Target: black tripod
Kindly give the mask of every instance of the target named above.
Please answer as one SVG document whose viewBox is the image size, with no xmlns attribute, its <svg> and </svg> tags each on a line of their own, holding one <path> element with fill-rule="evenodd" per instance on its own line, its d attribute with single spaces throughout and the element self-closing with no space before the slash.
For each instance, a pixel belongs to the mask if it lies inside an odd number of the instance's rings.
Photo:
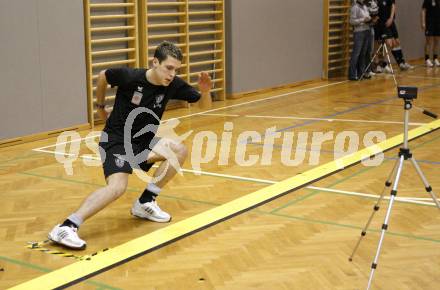
<svg viewBox="0 0 440 290">
<path fill-rule="evenodd" d="M 391 71 L 395 85 L 398 86 L 397 80 L 396 79 L 394 70 L 391 64 L 391 60 L 388 49 L 386 43 L 385 35 L 384 34 L 381 38 L 381 43 L 377 50 L 371 59 L 371 60 L 359 79 L 359 81 L 363 79 L 375 60 L 375 58 L 378 58 L 379 54 L 380 53 L 387 58 Z"/>
<path fill-rule="evenodd" d="M 384 198 L 385 190 L 392 185 L 391 195 L 385 219 L 383 224 L 380 238 L 376 254 L 373 262 L 371 266 L 371 270 L 368 283 L 367 290 L 370 288 L 377 265 L 385 234 L 387 230 L 393 204 L 397 194 L 397 190 L 403 169 L 404 161 L 410 160 L 418 175 L 422 181 L 425 187 L 425 189 L 431 196 L 438 209 L 440 209 L 440 203 L 437 198 L 417 162 L 414 158 L 408 146 L 408 134 L 409 114 L 409 110 L 413 107 L 412 100 L 417 98 L 417 88 L 413 87 L 398 87 L 398 97 L 404 99 L 404 141 L 403 146 L 400 150 L 398 155 L 399 159 L 395 163 L 394 167 L 385 183 L 385 186 L 379 198 L 367 223 L 362 231 L 361 235 L 348 261 L 352 261 L 355 254 L 363 238 L 366 234 L 375 213 L 379 210 L 381 202 Z M 433 118 L 437 118 L 437 115 L 423 109 L 423 113 Z"/>
</svg>

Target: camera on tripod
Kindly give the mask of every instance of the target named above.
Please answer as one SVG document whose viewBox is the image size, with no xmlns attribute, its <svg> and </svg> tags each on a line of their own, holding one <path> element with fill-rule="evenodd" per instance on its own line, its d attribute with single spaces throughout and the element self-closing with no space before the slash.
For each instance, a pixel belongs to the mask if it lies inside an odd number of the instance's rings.
<svg viewBox="0 0 440 290">
<path fill-rule="evenodd" d="M 397 90 L 398 92 L 398 97 L 407 100 L 412 100 L 417 98 L 418 88 L 416 87 L 402 86 L 398 86 Z"/>
</svg>

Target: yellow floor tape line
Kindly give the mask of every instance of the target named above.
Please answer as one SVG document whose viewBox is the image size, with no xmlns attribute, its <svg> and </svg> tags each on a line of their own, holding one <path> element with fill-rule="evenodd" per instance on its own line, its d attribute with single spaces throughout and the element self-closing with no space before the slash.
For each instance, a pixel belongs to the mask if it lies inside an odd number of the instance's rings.
<svg viewBox="0 0 440 290">
<path fill-rule="evenodd" d="M 171 225 L 108 250 L 88 260 L 79 261 L 24 283 L 11 288 L 15 290 L 22 289 L 60 289 L 72 285 L 157 249 L 163 246 L 199 231 L 270 201 L 341 170 L 349 166 L 356 164 L 365 159 L 398 146 L 403 143 L 403 133 L 382 142 L 336 160 L 317 167 L 308 171 L 257 191 L 217 207 Z M 409 132 L 409 141 L 439 129 L 440 125 L 440 120 L 415 128 Z"/>
</svg>

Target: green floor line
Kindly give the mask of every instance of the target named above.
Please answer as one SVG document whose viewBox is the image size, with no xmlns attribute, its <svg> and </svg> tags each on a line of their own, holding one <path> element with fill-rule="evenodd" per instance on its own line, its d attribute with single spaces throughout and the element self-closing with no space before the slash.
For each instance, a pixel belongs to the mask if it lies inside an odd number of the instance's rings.
<svg viewBox="0 0 440 290">
<path fill-rule="evenodd" d="M 0 260 L 1 260 L 14 264 L 42 272 L 47 273 L 51 272 L 54 270 L 37 265 L 22 261 L 7 257 L 3 256 L 0 256 Z M 84 283 L 100 287 L 100 289 L 118 290 L 122 290 L 122 288 L 118 288 L 111 286 L 107 285 L 103 283 L 91 280 L 86 280 Z"/>
<path fill-rule="evenodd" d="M 270 213 L 275 213 L 287 207 L 305 200 L 319 193 L 319 191 L 315 190 L 317 191 L 312 191 L 312 192 L 306 195 L 298 197 L 280 207 L 278 207 L 270 211 Z"/>
<path fill-rule="evenodd" d="M 49 176 L 33 173 L 30 171 L 27 171 L 18 173 L 17 174 L 35 177 L 54 180 L 63 182 L 67 182 L 79 185 L 88 185 L 92 186 L 101 187 L 105 186 L 104 184 L 100 184 L 81 181 Z M 164 194 L 161 193 L 161 197 L 173 200 L 189 202 L 206 205 L 213 206 L 217 206 L 222 205 L 217 203 L 203 201 L 180 197 L 173 196 Z M 307 189 L 313 191 L 305 196 L 300 196 L 287 204 L 270 212 L 276 213 L 284 208 L 304 200 L 309 198 L 317 194 L 322 192 L 321 190 L 311 189 Z M 143 190 L 137 188 L 127 187 L 127 192 L 135 192 L 139 193 Z M 344 181 L 348 178 L 354 177 L 352 176 L 340 180 L 329 186 L 337 185 L 339 183 Z M 430 205 L 414 204 L 416 206 L 427 206 L 431 207 Z M 397 200 L 396 200 L 397 203 L 402 202 Z"/>
<path fill-rule="evenodd" d="M 361 228 L 356 226 L 339 224 L 335 222 L 324 221 L 302 218 L 304 217 L 298 217 L 279 214 L 275 213 L 280 209 L 275 209 L 274 211 L 267 213 L 276 216 L 288 218 L 292 219 L 305 221 L 313 223 L 319 223 L 338 226 L 357 228 Z M 440 241 L 435 239 L 404 234 L 398 233 L 389 233 L 396 235 L 409 238 L 422 239 L 428 241 L 432 241 L 440 244 Z M 295 202 L 299 202 L 318 194 L 320 192 L 318 189 L 316 193 L 313 192 L 304 196 L 297 198 Z M 354 176 L 355 175 L 359 175 L 364 172 L 361 170 L 350 176 L 336 181 L 335 184 L 342 182 Z M 73 182 L 70 180 L 64 180 L 61 178 L 42 176 L 37 177 L 42 177 L 49 178 L 62 181 L 68 181 Z M 171 197 L 167 197 L 179 200 L 186 200 L 181 198 Z M 189 201 L 201 203 L 206 203 L 204 202 L 188 200 L 185 201 Z M 287 207 L 293 203 L 288 204 L 283 207 Z M 31 173 L 27 173 L 28 176 L 33 174 Z M 374 230 L 371 232 L 380 232 Z M 106 286 L 100 285 L 101 288 Z M 82 182 L 74 182 L 79 184 Z M 93 185 L 96 186 L 103 186 L 101 185 Z M 52 274 L 59 274 L 57 272 Z M 366 172 L 368 168 L 365 168 Z M 38 176 L 35 173 L 34 176 Z M 22 173 L 23 174 L 27 175 L 26 173 Z M 129 190 L 132 191 L 132 189 Z"/>
<path fill-rule="evenodd" d="M 329 225 L 348 228 L 363 230 L 363 227 L 359 226 L 344 224 L 329 221 L 325 221 L 305 218 L 303 217 L 299 217 L 282 214 L 277 214 L 269 213 L 269 215 L 272 215 L 286 218 L 288 219 L 299 220 L 311 223 Z M 440 243 L 440 240 L 432 238 L 412 235 L 410 234 L 387 231 L 386 233 L 391 235 L 403 237 L 412 239 L 428 241 L 438 243 Z M 382 231 L 380 230 L 371 230 L 371 229 L 367 231 L 370 232 L 379 233 Z"/>
<path fill-rule="evenodd" d="M 59 177 L 55 177 L 42 175 L 34 173 L 30 171 L 24 171 L 16 174 L 31 176 L 40 178 L 49 179 L 65 182 L 67 182 L 80 185 L 87 185 L 99 187 L 103 187 L 106 185 L 104 184 L 99 184 L 93 183 L 74 180 L 66 179 Z M 160 197 L 177 200 L 180 201 L 185 201 L 202 204 L 206 205 L 217 206 L 220 204 L 215 203 L 185 198 L 177 197 L 169 195 L 163 194 L 161 192 Z M 130 192 L 136 192 L 140 194 L 145 189 L 140 189 L 131 187 L 127 187 L 127 191 Z"/>
<path fill-rule="evenodd" d="M 315 189 L 308 195 L 303 198 L 298 198 L 288 203 L 271 211 L 271 213 L 276 213 L 283 209 L 284 209 L 299 202 L 306 200 L 306 199 L 316 195 L 321 192 L 320 191 Z M 332 188 L 334 186 L 351 178 L 355 176 L 359 175 L 365 171 L 366 171 L 370 168 L 364 168 L 354 173 L 353 174 L 343 178 L 331 184 L 330 185 L 328 188 Z"/>
<path fill-rule="evenodd" d="M 421 147 L 425 145 L 433 142 L 438 140 L 440 137 L 440 136 L 436 136 L 438 137 L 435 137 L 422 143 L 415 146 L 416 147 L 411 148 L 411 146 L 408 147 L 413 151 L 415 151 Z"/>
<path fill-rule="evenodd" d="M 27 173 L 21 173 L 23 174 L 41 178 L 51 179 L 61 181 L 69 182 L 82 185 L 84 184 L 88 185 L 101 186 L 103 185 L 71 180 L 67 180 L 62 178 L 54 177 L 49 177 L 42 175 L 33 174 Z M 274 213 L 273 211 L 267 212 L 257 209 L 256 208 L 255 212 L 260 213 L 266 215 L 271 215 L 279 217 L 283 217 L 291 219 L 301 219 L 305 221 L 312 221 L 303 218 L 291 216 L 286 214 Z M 165 196 L 161 194 L 161 196 L 171 199 L 182 201 L 192 202 L 207 205 L 215 206 L 219 206 L 222 204 L 210 203 L 188 199 L 184 199 L 176 197 L 170 196 Z M 320 221 L 316 222 L 322 224 L 326 223 L 338 226 L 357 228 L 361 229 L 361 227 L 340 224 L 332 222 Z M 305 196 L 301 197 L 297 199 L 297 202 L 304 199 L 312 196 L 312 195 L 318 194 L 313 192 Z M 353 176 L 349 176 L 344 179 L 339 180 L 336 182 L 342 182 L 346 179 Z M 417 239 L 426 240 L 431 240 L 428 238 L 421 237 Z M 129 191 L 140 192 L 138 189 L 131 189 Z M 406 233 L 405 237 L 410 237 L 412 236 Z M 357 172 L 358 175 L 362 172 Z M 368 168 L 362 169 L 367 170 Z M 318 191 L 317 189 L 313 191 Z M 437 241 L 436 239 L 432 241 Z"/>
<path fill-rule="evenodd" d="M 335 192 L 331 192 L 322 190 L 316 190 L 323 194 L 337 195 L 344 196 L 348 196 L 347 194 Z M 415 206 L 427 207 L 436 208 L 436 205 L 434 204 L 423 204 L 413 203 L 412 206 L 414 205 Z M 366 196 L 355 196 L 364 199 L 377 201 L 378 199 L 374 197 Z M 396 200 L 395 198 L 394 202 L 396 203 L 400 203 L 407 204 L 409 203 L 401 200 Z M 390 195 L 388 194 L 384 195 L 387 197 Z M 430 195 L 427 195 L 427 197 L 430 197 Z M 386 200 L 384 199 L 383 201 L 385 202 Z M 424 189 L 423 187 L 422 185 L 422 189 Z M 397 196 L 399 196 L 398 193 Z M 433 201 L 432 198 L 431 201 Z"/>
<path fill-rule="evenodd" d="M 22 261 L 14 259 L 8 257 L 0 256 L 0 259 L 4 261 L 12 263 L 18 265 L 38 271 L 47 273 L 52 271 L 52 270 L 41 266 L 32 264 Z"/>
<path fill-rule="evenodd" d="M 99 184 L 72 180 L 54 177 L 51 177 L 37 174 L 30 171 L 25 171 L 17 174 L 31 175 L 29 176 L 52 179 L 57 180 L 79 184 L 95 186 L 106 186 L 103 184 Z M 299 202 L 303 201 L 316 195 L 323 192 L 319 190 L 313 189 L 312 193 L 308 194 L 309 195 L 299 197 L 283 206 L 282 206 L 271 211 L 274 213 L 278 212 L 281 210 Z M 183 198 L 179 198 L 171 195 L 161 194 L 161 197 L 178 200 L 191 202 L 208 205 L 214 206 L 218 206 L 219 204 L 208 202 L 202 201 Z M 374 169 L 376 167 L 368 167 L 355 173 L 348 177 L 346 177 L 331 184 L 329 187 L 330 188 L 357 175 L 359 175 L 367 171 Z M 418 145 L 411 150 L 415 150 L 425 145 L 435 141 L 440 138 L 440 136 L 437 136 Z M 144 190 L 128 187 L 126 191 L 133 192 L 140 192 Z M 420 206 L 424 206 L 426 205 L 414 204 Z M 389 161 L 391 160 L 385 160 L 384 163 Z M 246 179 L 242 181 L 247 181 Z M 230 178 L 224 177 L 228 179 Z"/>
<path fill-rule="evenodd" d="M 307 198 L 299 198 L 292 201 L 282 206 L 271 211 L 273 213 L 279 212 L 279 211 L 306 199 L 307 199 L 316 195 L 322 191 L 314 189 L 308 189 L 314 191 L 305 197 Z M 341 179 L 329 185 L 328 188 L 332 188 L 334 186 L 351 178 L 359 175 L 376 168 L 377 167 L 367 167 L 363 169 L 362 169 L 347 177 Z M 413 151 L 425 145 L 440 139 L 440 136 L 438 136 L 419 144 L 413 148 L 409 148 Z M 413 205 L 422 206 L 427 206 L 429 205 L 415 204 Z M 381 164 L 391 161 L 392 160 L 386 160 Z M 395 200 L 397 201 L 395 202 L 401 202 L 399 201 Z M 384 178 L 384 182 L 386 181 Z"/>
</svg>

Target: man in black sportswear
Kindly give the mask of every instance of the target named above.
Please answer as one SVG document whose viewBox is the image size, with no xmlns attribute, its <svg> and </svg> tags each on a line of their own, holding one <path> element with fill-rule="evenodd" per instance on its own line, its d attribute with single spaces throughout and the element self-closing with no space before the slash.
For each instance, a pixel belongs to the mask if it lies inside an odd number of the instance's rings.
<svg viewBox="0 0 440 290">
<path fill-rule="evenodd" d="M 186 148 L 183 143 L 163 138 L 157 138 L 156 132 L 167 103 L 171 99 L 185 100 L 189 102 L 195 102 L 200 101 L 201 108 L 209 108 L 211 104 L 210 90 L 211 86 L 211 80 L 208 74 L 203 72 L 199 76 L 198 84 L 200 93 L 176 75 L 176 71 L 180 68 L 183 57 L 181 50 L 173 44 L 168 42 L 163 42 L 156 49 L 151 69 L 114 68 L 103 71 L 99 74 L 96 91 L 98 112 L 103 119 L 107 119 L 100 143 L 101 157 L 107 186 L 99 189 L 89 195 L 75 212 L 70 215 L 62 224 L 56 225 L 48 235 L 49 239 L 55 242 L 74 249 L 84 249 L 87 243 L 77 235 L 78 229 L 83 222 L 100 211 L 123 194 L 127 188 L 128 178 L 134 169 L 149 170 L 155 162 L 161 162 L 153 175 L 153 182 L 148 183 L 146 188 L 139 198 L 135 200 L 131 210 L 132 215 L 157 222 L 169 222 L 172 217 L 157 205 L 156 198 L 165 184 L 172 178 L 183 163 L 187 154 Z M 105 95 L 108 84 L 118 87 L 113 110 L 108 119 L 104 106 Z"/>
<path fill-rule="evenodd" d="M 398 33 L 397 28 L 395 23 L 396 9 L 396 5 L 395 0 L 378 0 L 379 12 L 379 20 L 375 27 L 375 37 L 378 42 L 384 40 L 387 45 L 391 48 L 391 51 L 395 59 L 401 70 L 406 70 L 414 68 L 406 62 L 404 58 L 402 50 L 400 46 L 400 42 Z M 376 67 L 377 72 L 382 72 L 383 70 L 388 73 L 391 72 L 390 64 L 384 61 Z"/>
</svg>

